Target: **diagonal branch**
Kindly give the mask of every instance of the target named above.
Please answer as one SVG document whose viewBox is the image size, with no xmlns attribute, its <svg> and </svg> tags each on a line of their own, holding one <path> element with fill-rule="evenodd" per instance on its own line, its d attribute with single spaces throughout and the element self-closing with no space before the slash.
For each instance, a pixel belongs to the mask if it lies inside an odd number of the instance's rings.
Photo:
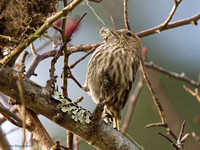
<svg viewBox="0 0 200 150">
<path fill-rule="evenodd" d="M 162 24 L 152 28 L 136 33 L 140 38 L 142 38 L 153 34 L 160 33 L 162 31 L 168 30 L 171 29 L 182 26 L 191 24 L 196 25 L 197 25 L 197 22 L 200 18 L 200 13 L 196 14 L 196 15 L 189 18 L 188 18 L 181 20 L 170 23 L 163 28 L 163 25 Z M 73 46 L 69 47 L 68 50 L 71 53 L 82 52 L 82 51 L 86 52 L 94 47 L 97 47 L 103 43 L 93 43 L 91 44 L 87 44 L 83 45 Z"/>
<path fill-rule="evenodd" d="M 154 89 L 153 88 L 149 79 L 145 70 L 144 69 L 144 64 L 143 59 L 141 59 L 140 64 L 143 75 L 149 89 L 153 98 L 155 104 L 158 110 L 159 114 L 161 118 L 161 123 L 157 123 L 151 124 L 145 127 L 155 127 L 160 126 L 164 127 L 173 138 L 177 140 L 177 138 L 175 134 L 171 129 L 169 126 L 168 122 L 167 124 L 167 118 L 166 120 L 165 113 L 163 107 L 162 107 L 159 99 L 156 94 Z"/>
<path fill-rule="evenodd" d="M 48 18 L 44 24 L 33 34 L 28 38 L 20 45 L 13 50 L 11 52 L 8 56 L 4 57 L 0 62 L 0 63 L 5 64 L 7 64 L 12 58 L 12 64 L 14 60 L 15 63 L 15 61 L 19 55 L 25 48 L 29 46 L 30 42 L 31 43 L 41 36 L 49 27 L 51 25 L 57 20 L 62 17 L 65 13 L 67 13 L 71 11 L 81 2 L 83 1 L 81 0 L 73 0 L 72 2 L 65 7 L 60 11 L 58 12 L 54 15 Z"/>
<path fill-rule="evenodd" d="M 164 111 L 160 103 L 160 101 L 157 96 L 154 90 L 148 77 L 147 74 L 144 69 L 144 63 L 142 59 L 140 62 L 141 69 L 145 80 L 152 95 L 154 101 L 158 110 L 163 124 L 166 124 L 167 123 L 165 117 Z"/>
<path fill-rule="evenodd" d="M 170 77 L 181 80 L 188 83 L 194 87 L 196 88 L 200 88 L 200 84 L 197 82 L 193 80 L 186 76 L 185 75 L 184 73 L 179 74 L 175 72 L 170 71 L 159 66 L 151 62 L 147 63 L 149 62 L 144 62 L 144 66 L 148 68 L 153 69 L 160 72 L 165 74 Z"/>
<path fill-rule="evenodd" d="M 140 38 L 148 36 L 153 34 L 160 33 L 162 31 L 178 27 L 191 24 L 195 25 L 199 24 L 197 22 L 200 18 L 200 13 L 196 14 L 195 16 L 181 20 L 170 23 L 168 23 L 163 29 L 163 24 L 157 26 L 143 31 L 136 33 Z"/>
<path fill-rule="evenodd" d="M 103 120 L 97 121 L 99 122 L 92 121 L 88 124 L 84 124 L 78 121 L 77 122 L 71 117 L 74 116 L 70 113 L 64 113 L 61 109 L 61 103 L 51 98 L 51 95 L 48 95 L 48 91 L 45 87 L 41 87 L 41 86 L 33 82 L 25 77 L 23 80 L 21 80 L 23 86 L 25 99 L 29 99 L 26 102 L 26 107 L 33 110 L 33 111 L 46 117 L 53 121 L 64 128 L 69 130 L 80 137 L 85 140 L 90 144 L 100 150 L 111 150 L 116 149 L 127 150 L 125 149 L 134 150 L 138 150 L 138 148 L 129 141 L 116 130 L 109 126 L 104 123 Z M 16 77 L 19 73 L 11 68 L 4 66 L 0 72 L 0 78 L 1 76 L 0 85 L 0 92 L 15 99 L 19 102 L 19 96 L 16 83 Z"/>
<path fill-rule="evenodd" d="M 168 17 L 163 24 L 163 28 L 165 28 L 168 23 L 169 23 L 173 16 L 179 5 L 182 1 L 183 0 L 172 0 L 174 1 L 174 5 Z"/>
</svg>

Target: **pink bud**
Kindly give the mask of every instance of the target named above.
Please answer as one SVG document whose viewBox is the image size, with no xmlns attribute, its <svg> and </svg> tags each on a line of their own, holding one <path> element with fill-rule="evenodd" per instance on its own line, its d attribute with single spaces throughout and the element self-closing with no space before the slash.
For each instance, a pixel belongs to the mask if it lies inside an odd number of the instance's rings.
<svg viewBox="0 0 200 150">
<path fill-rule="evenodd" d="M 142 51 L 143 55 L 146 55 L 147 52 L 147 48 L 145 47 L 143 47 Z"/>
<path fill-rule="evenodd" d="M 66 39 L 70 36 L 71 32 L 73 32 L 74 27 L 76 26 L 79 20 L 79 17 L 72 17 L 74 18 L 69 18 L 71 19 L 67 20 L 65 28 L 65 35 Z M 79 28 L 77 26 L 74 32 Z"/>
<path fill-rule="evenodd" d="M 61 23 L 62 23 L 61 19 L 57 20 L 53 23 L 54 26 L 61 27 Z"/>
</svg>

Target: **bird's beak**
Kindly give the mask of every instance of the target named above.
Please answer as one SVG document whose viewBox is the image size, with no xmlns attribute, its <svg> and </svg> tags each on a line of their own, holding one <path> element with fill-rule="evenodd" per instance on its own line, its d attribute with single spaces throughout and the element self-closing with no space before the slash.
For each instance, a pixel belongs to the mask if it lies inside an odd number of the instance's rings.
<svg viewBox="0 0 200 150">
<path fill-rule="evenodd" d="M 119 39 L 121 34 L 120 31 L 116 30 L 111 30 L 111 33 L 116 37 L 114 38 Z"/>
</svg>

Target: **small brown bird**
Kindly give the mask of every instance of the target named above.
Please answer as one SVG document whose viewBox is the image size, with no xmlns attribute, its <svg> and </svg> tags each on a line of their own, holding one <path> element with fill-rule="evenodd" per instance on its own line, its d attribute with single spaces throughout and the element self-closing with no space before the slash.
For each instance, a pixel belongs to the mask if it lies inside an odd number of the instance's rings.
<svg viewBox="0 0 200 150">
<path fill-rule="evenodd" d="M 137 35 L 129 30 L 125 29 L 121 29 L 117 31 L 112 30 L 111 33 L 114 35 L 115 39 L 107 42 L 101 45 L 96 49 L 91 58 L 88 64 L 86 76 L 85 86 L 81 89 L 86 92 L 90 93 L 93 99 L 96 103 L 100 103 L 100 97 L 101 93 L 100 90 L 102 86 L 105 94 L 105 98 L 107 101 L 104 107 L 104 116 L 109 116 L 111 123 L 112 127 L 117 128 L 119 131 L 121 116 L 121 112 L 127 102 L 132 85 L 135 79 L 136 73 L 138 69 L 141 57 L 142 57 L 142 45 L 140 40 Z M 108 124 L 110 122 L 107 120 Z"/>
</svg>

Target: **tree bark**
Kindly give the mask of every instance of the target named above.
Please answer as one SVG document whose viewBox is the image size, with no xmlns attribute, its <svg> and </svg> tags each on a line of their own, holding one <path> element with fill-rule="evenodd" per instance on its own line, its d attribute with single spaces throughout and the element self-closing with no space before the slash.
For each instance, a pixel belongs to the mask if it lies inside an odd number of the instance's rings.
<svg viewBox="0 0 200 150">
<path fill-rule="evenodd" d="M 48 118 L 53 121 L 57 124 L 77 135 L 81 138 L 85 140 L 90 144 L 96 148 L 100 150 L 138 150 L 138 148 L 128 140 L 119 132 L 111 127 L 105 124 L 103 120 L 98 121 L 94 119 L 88 124 L 83 124 L 78 121 L 77 122 L 72 119 L 72 115 L 61 111 L 62 106 L 60 102 L 52 99 L 47 88 L 41 86 L 35 83 L 28 78 L 24 77 L 21 82 L 22 82 L 24 92 L 24 96 L 26 101 L 25 103 L 26 107 L 32 110 L 38 114 L 40 114 Z M 23 75 L 11 68 L 5 66 L 3 67 L 0 63 L 0 92 L 14 99 L 19 103 L 20 103 L 19 91 L 16 82 L 19 76 L 23 76 Z"/>
</svg>

